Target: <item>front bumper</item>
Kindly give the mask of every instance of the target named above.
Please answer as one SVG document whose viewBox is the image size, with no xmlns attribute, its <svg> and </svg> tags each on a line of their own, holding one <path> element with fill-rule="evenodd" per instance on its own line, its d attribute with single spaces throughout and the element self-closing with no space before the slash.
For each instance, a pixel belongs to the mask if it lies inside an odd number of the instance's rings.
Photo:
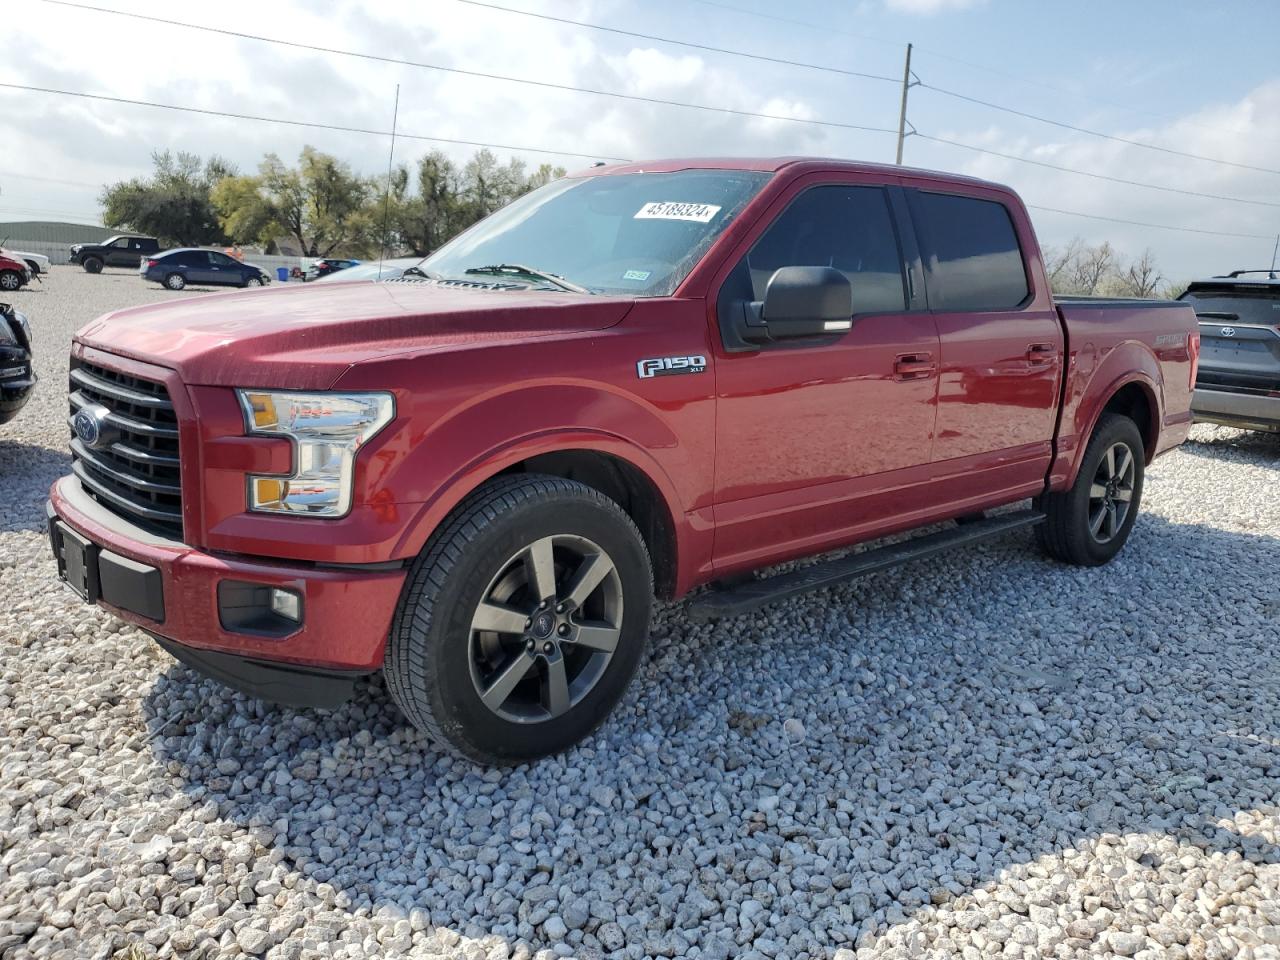
<svg viewBox="0 0 1280 960">
<path fill-rule="evenodd" d="M 51 541 L 64 578 L 70 577 L 91 600 L 156 637 L 164 647 L 184 662 L 252 695 L 289 703 L 334 703 L 335 691 L 349 693 L 353 678 L 381 668 L 386 639 L 407 571 L 400 564 L 339 568 L 206 552 L 142 530 L 108 511 L 86 494 L 75 476 L 67 476 L 54 483 L 47 508 Z M 301 596 L 302 620 L 288 635 L 269 636 L 237 621 L 236 610 L 220 599 L 219 584 L 287 589 Z M 74 569 L 66 570 L 70 554 L 74 554 Z M 315 687 L 328 691 L 316 700 Z"/>
<path fill-rule="evenodd" d="M 11 347 L 0 347 L 0 424 L 4 424 L 16 417 L 28 400 L 35 387 L 37 380 L 32 359 L 29 353 L 23 349 Z M 0 324 L 5 321 L 0 317 Z"/>
<path fill-rule="evenodd" d="M 1194 391 L 1192 402 L 1192 412 L 1195 420 L 1220 424 L 1244 429 L 1274 431 L 1280 430 L 1280 398 L 1258 394 L 1199 388 Z"/>
</svg>

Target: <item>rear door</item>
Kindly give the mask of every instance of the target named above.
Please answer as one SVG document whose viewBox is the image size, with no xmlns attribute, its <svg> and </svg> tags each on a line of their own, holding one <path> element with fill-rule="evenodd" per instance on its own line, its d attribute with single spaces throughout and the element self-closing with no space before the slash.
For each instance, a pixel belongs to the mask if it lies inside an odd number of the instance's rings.
<svg viewBox="0 0 1280 960">
<path fill-rule="evenodd" d="M 928 301 L 939 331 L 941 356 L 934 460 L 939 499 L 959 505 L 976 498 L 1006 498 L 1033 493 L 1043 485 L 1052 458 L 1065 346 L 1062 326 L 1048 290 L 1044 288 L 1035 241 L 1022 208 L 1001 191 L 980 187 L 936 190 L 923 187 L 906 192 L 925 267 Z"/>
<path fill-rule="evenodd" d="M 913 300 L 908 277 L 916 258 L 910 236 L 899 236 L 891 186 L 851 174 L 807 177 L 778 199 L 755 232 L 736 253 L 718 291 L 717 309 L 730 309 L 741 301 L 761 301 L 773 272 L 783 266 L 828 266 L 844 272 L 852 286 L 854 315 L 848 332 L 767 345 L 755 351 L 718 353 L 715 366 L 718 397 L 715 470 L 716 564 L 718 569 L 739 569 L 782 556 L 812 552 L 896 525 L 921 507 L 928 486 L 935 408 L 938 339 L 933 318 Z"/>
</svg>

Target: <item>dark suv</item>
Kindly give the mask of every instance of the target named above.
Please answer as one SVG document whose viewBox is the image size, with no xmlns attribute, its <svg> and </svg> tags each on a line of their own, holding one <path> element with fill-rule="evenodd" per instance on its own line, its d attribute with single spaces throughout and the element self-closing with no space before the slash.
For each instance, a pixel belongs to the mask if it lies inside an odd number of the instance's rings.
<svg viewBox="0 0 1280 960">
<path fill-rule="evenodd" d="M 1251 430 L 1280 431 L 1280 280 L 1274 270 L 1239 270 L 1225 276 L 1193 282 L 1179 299 L 1192 302 L 1197 315 L 1201 337 L 1201 352 L 1192 409 L 1195 419 Z"/>
<path fill-rule="evenodd" d="M 189 284 L 245 287 L 262 286 L 269 282 L 269 275 L 259 267 L 241 262 L 220 252 L 197 248 L 177 248 L 143 260 L 138 271 L 147 280 L 159 283 L 172 290 L 180 290 Z"/>
<path fill-rule="evenodd" d="M 25 316 L 6 303 L 0 303 L 0 425 L 14 418 L 23 407 L 35 386 L 36 377 L 33 367 L 32 336 L 30 326 Z"/>
<path fill-rule="evenodd" d="M 159 242 L 154 238 L 135 235 L 118 235 L 110 238 L 100 244 L 75 244 L 70 247 L 69 263 L 81 265 L 85 271 L 93 274 L 100 273 L 104 266 L 119 267 L 138 267 L 143 257 L 156 254 L 160 248 Z"/>
</svg>

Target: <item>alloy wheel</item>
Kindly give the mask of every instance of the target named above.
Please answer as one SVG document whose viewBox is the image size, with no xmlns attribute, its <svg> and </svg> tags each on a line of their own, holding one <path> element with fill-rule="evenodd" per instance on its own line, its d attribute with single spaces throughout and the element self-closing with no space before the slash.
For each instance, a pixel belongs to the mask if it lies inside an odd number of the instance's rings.
<svg viewBox="0 0 1280 960">
<path fill-rule="evenodd" d="M 623 615 L 622 583 L 613 561 L 603 549 L 585 537 L 558 534 L 533 541 L 503 564 L 486 588 L 471 620 L 468 652 L 471 677 L 476 693 L 489 710 L 511 723 L 537 723 L 560 717 L 583 699 L 601 679 L 620 641 Z"/>
<path fill-rule="evenodd" d="M 1098 466 L 1089 491 L 1089 529 L 1094 540 L 1101 544 L 1109 543 L 1123 527 L 1131 507 L 1135 481 L 1136 463 L 1134 453 L 1125 442 L 1117 442 L 1108 448 Z"/>
</svg>

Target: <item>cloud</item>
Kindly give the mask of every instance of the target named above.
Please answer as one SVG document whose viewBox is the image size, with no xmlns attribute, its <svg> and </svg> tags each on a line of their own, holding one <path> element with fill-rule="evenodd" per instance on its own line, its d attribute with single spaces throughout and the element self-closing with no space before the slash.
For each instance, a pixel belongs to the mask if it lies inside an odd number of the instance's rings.
<svg viewBox="0 0 1280 960">
<path fill-rule="evenodd" d="M 950 11 L 958 11 L 973 8 L 984 4 L 987 0 L 885 0 L 885 6 L 892 12 L 920 16 L 929 16 Z"/>
</svg>

